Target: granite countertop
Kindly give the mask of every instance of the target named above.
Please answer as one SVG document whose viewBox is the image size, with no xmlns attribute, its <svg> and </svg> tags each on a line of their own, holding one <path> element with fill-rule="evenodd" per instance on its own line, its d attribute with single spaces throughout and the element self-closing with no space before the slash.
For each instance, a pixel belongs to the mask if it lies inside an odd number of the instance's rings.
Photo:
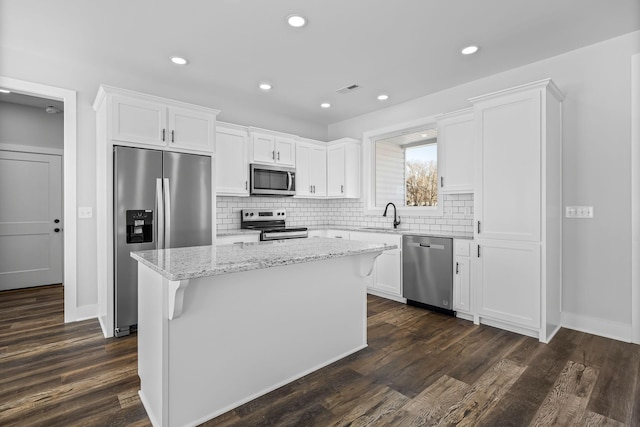
<svg viewBox="0 0 640 427">
<path fill-rule="evenodd" d="M 261 233 L 261 231 L 260 230 L 248 229 L 235 229 L 233 230 L 218 230 L 215 234 L 219 237 L 229 236 L 248 235 L 257 235 Z"/>
<path fill-rule="evenodd" d="M 309 227 L 309 230 L 325 230 L 329 229 L 334 230 L 341 230 L 355 232 L 382 233 L 400 235 L 413 235 L 433 237 L 441 237 L 461 239 L 468 239 L 470 240 L 474 238 L 473 232 L 435 232 L 405 229 L 398 229 L 378 227 L 361 227 L 353 226 L 331 225 L 326 225 L 320 226 Z"/>
<path fill-rule="evenodd" d="M 205 246 L 132 252 L 131 257 L 172 281 L 176 281 L 279 266 L 323 260 L 340 257 L 376 252 L 383 250 L 396 249 L 397 245 L 388 245 L 327 238 L 316 238 L 312 239 L 296 239 L 246 243 L 218 246 Z"/>
</svg>

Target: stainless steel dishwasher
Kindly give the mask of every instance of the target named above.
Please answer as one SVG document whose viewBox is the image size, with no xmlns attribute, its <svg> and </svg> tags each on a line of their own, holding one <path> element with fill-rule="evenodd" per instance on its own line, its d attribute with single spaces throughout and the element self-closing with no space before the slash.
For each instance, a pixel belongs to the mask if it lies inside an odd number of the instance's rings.
<svg viewBox="0 0 640 427">
<path fill-rule="evenodd" d="M 416 235 L 403 235 L 403 296 L 407 299 L 407 303 L 449 314 L 453 314 L 453 238 L 420 236 Z"/>
</svg>

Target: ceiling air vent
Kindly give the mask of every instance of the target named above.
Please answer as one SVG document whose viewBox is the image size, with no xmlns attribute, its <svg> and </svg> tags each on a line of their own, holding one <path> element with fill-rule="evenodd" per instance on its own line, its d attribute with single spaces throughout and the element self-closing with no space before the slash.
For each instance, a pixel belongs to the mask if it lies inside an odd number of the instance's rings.
<svg viewBox="0 0 640 427">
<path fill-rule="evenodd" d="M 351 85 L 344 87 L 336 91 L 341 94 L 346 94 L 354 91 L 360 88 L 361 87 L 357 84 L 351 84 Z"/>
</svg>

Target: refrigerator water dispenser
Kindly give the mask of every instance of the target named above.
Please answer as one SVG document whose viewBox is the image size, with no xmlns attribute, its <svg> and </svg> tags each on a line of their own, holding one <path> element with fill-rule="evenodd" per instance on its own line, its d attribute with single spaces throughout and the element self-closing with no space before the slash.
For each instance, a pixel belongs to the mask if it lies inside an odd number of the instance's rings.
<svg viewBox="0 0 640 427">
<path fill-rule="evenodd" d="M 126 210 L 126 244 L 153 242 L 153 210 Z"/>
</svg>

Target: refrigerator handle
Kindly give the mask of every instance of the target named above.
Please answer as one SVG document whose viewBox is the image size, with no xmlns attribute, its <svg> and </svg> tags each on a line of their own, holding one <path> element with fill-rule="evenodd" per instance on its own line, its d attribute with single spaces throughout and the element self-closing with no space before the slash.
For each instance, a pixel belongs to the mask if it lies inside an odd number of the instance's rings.
<svg viewBox="0 0 640 427">
<path fill-rule="evenodd" d="M 170 214 L 171 210 L 171 202 L 169 184 L 169 179 L 164 177 L 163 181 L 164 197 L 164 210 L 165 208 L 164 217 L 165 232 L 164 241 L 164 248 L 171 248 L 170 235 L 171 237 L 171 218 Z"/>
<path fill-rule="evenodd" d="M 156 205 L 157 213 L 156 220 L 157 240 L 156 249 L 162 249 L 164 246 L 164 208 L 162 188 L 162 179 L 158 178 L 156 180 Z"/>
</svg>

